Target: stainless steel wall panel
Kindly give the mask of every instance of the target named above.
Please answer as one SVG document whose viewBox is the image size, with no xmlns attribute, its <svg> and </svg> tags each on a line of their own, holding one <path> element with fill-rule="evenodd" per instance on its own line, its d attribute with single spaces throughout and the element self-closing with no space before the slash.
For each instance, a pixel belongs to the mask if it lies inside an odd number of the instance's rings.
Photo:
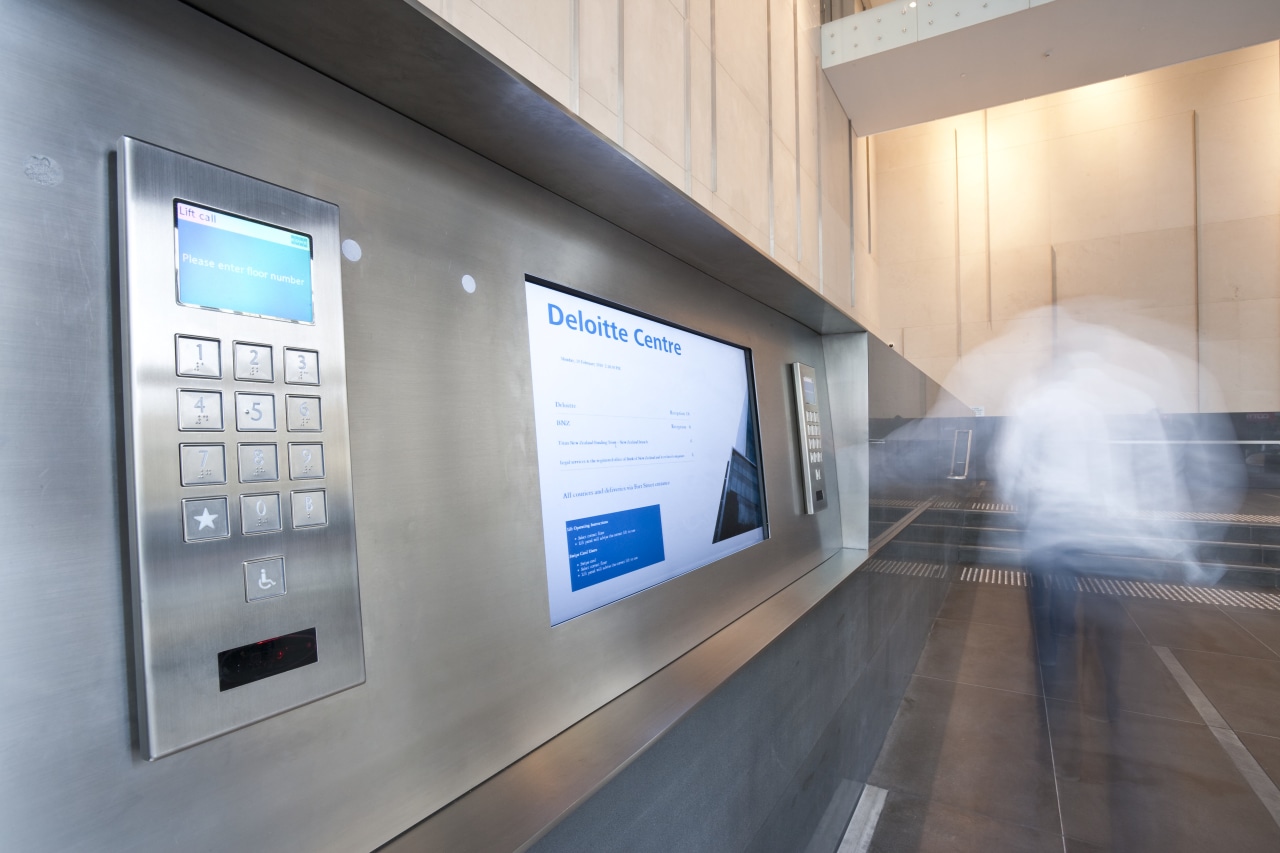
<svg viewBox="0 0 1280 853">
<path fill-rule="evenodd" d="M 810 519 L 800 515 L 800 479 L 789 437 L 789 362 L 824 365 L 817 334 L 656 248 L 181 4 L 159 0 L 3 0 L 0 33 L 0 163 L 0 337 L 0 435 L 0 538 L 6 550 L 0 592 L 14 617 L 0 621 L 0 848 L 18 850 L 368 850 L 390 838 L 644 678 L 825 559 L 840 547 L 839 507 Z M 110 153 L 127 134 L 338 204 L 344 236 L 361 244 L 362 259 L 342 262 L 349 410 L 367 683 L 150 764 L 140 759 L 131 736 L 120 459 L 120 406 Z M 742 553 L 552 629 L 547 617 L 523 292 L 528 272 L 753 348 L 772 537 Z M 476 278 L 474 294 L 459 285 L 464 273 Z"/>
</svg>

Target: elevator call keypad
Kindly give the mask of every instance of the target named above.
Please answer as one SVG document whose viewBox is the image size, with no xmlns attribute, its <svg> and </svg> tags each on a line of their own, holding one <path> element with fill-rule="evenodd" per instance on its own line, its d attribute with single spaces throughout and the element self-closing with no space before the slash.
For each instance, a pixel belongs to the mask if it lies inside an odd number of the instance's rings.
<svg viewBox="0 0 1280 853">
<path fill-rule="evenodd" d="M 806 514 L 811 514 L 826 507 L 827 485 L 824 481 L 823 428 L 818 402 L 816 373 L 812 367 L 796 361 L 793 365 L 796 410 L 800 441 L 800 456 L 804 485 L 804 502 Z"/>
<path fill-rule="evenodd" d="M 226 484 L 225 444 L 179 444 L 181 482 L 184 487 Z M 226 496 L 207 500 L 183 500 L 183 538 L 188 544 L 230 536 Z M 239 496 L 240 532 L 247 536 L 284 530 L 280 492 Z M 224 430 L 219 412 L 223 392 L 211 390 L 180 390 L 178 412 L 179 429 Z M 234 391 L 237 432 L 277 432 L 276 394 L 259 391 Z M 178 335 L 177 376 L 182 377 L 197 368 L 210 378 L 221 377 L 221 340 Z M 254 484 L 279 480 L 279 445 L 275 443 L 240 444 L 238 451 L 240 482 Z M 235 382 L 265 382 L 274 372 L 271 346 L 234 342 Z M 289 480 L 324 480 L 324 446 L 322 442 L 288 443 Z M 287 431 L 322 432 L 320 397 L 287 395 Z M 323 490 L 309 489 L 289 505 L 301 509 L 291 526 L 296 529 L 323 527 L 327 522 Z M 295 358 L 294 384 L 319 385 L 319 352 L 284 348 L 285 359 Z M 284 594 L 282 588 L 265 597 L 246 585 L 246 600 L 251 602 Z M 211 506 L 222 511 L 213 513 L 221 522 L 194 515 Z M 284 556 L 278 558 L 283 571 Z"/>
<path fill-rule="evenodd" d="M 124 479 L 127 493 L 139 745 L 146 758 L 157 759 L 365 681 L 348 416 L 339 215 L 335 204 L 126 137 L 120 140 L 116 158 L 120 233 L 120 285 L 125 423 Z"/>
</svg>

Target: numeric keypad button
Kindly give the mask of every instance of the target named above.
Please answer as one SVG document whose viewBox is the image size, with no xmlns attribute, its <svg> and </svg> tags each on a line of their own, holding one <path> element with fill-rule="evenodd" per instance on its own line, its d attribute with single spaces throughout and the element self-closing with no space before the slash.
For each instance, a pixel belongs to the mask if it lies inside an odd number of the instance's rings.
<svg viewBox="0 0 1280 853">
<path fill-rule="evenodd" d="M 289 464 L 290 476 L 291 480 L 322 479 L 325 475 L 323 449 L 322 444 L 289 444 Z"/>
<path fill-rule="evenodd" d="M 317 432 L 322 430 L 321 397 L 287 395 L 286 400 L 286 422 L 288 431 L 295 432 Z"/>
<path fill-rule="evenodd" d="M 216 485 L 226 483 L 226 468 L 225 447 L 221 444 L 181 444 L 180 449 L 180 477 L 182 486 Z"/>
<path fill-rule="evenodd" d="M 275 397 L 271 394 L 261 394 L 242 392 L 237 392 L 235 396 L 236 404 L 236 427 L 238 431 L 276 431 Z"/>
<path fill-rule="evenodd" d="M 222 396 L 219 391 L 178 390 L 178 421 L 180 430 L 207 431 L 222 431 L 224 427 Z"/>
<path fill-rule="evenodd" d="M 291 492 L 292 527 L 301 528 L 323 526 L 327 524 L 327 508 L 324 490 Z"/>
<path fill-rule="evenodd" d="M 193 542 L 226 538 L 230 536 L 228 517 L 228 500 L 226 497 L 182 500 L 184 541 Z"/>
<path fill-rule="evenodd" d="M 276 493 L 260 494 L 244 495 L 240 497 L 241 509 L 242 532 L 247 535 L 282 531 L 280 495 Z"/>
<path fill-rule="evenodd" d="M 284 348 L 284 379 L 287 384 L 304 385 L 320 385 L 318 361 L 318 352 L 310 350 L 291 348 Z"/>
<path fill-rule="evenodd" d="M 220 340 L 180 335 L 176 337 L 176 373 L 181 376 L 212 378 L 221 378 Z"/>
<path fill-rule="evenodd" d="M 266 482 L 279 480 L 278 457 L 277 446 L 273 444 L 241 444 L 238 448 L 238 456 L 239 478 L 242 483 Z"/>
<path fill-rule="evenodd" d="M 274 381 L 273 358 L 273 350 L 271 346 L 257 344 L 236 342 L 234 346 L 234 373 L 235 379 L 243 381 L 270 382 Z"/>
</svg>

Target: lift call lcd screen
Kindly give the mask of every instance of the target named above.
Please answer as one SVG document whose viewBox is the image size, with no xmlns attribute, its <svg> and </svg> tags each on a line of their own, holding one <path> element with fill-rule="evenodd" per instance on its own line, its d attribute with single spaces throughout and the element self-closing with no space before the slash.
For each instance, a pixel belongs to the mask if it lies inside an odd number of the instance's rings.
<svg viewBox="0 0 1280 853">
<path fill-rule="evenodd" d="M 174 203 L 178 294 L 180 304 L 308 324 L 314 322 L 312 291 L 312 244 L 310 236 L 175 199 Z"/>
<path fill-rule="evenodd" d="M 225 691 L 311 664 L 318 662 L 316 635 L 316 630 L 312 628 L 218 653 L 220 691 Z"/>
</svg>

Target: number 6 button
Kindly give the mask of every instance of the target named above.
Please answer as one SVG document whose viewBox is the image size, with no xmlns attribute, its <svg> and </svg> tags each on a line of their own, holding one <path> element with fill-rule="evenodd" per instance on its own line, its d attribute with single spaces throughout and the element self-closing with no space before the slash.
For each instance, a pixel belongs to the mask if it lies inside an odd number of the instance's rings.
<svg viewBox="0 0 1280 853">
<path fill-rule="evenodd" d="M 238 431 L 276 431 L 276 421 L 274 395 L 237 392 L 235 396 L 236 400 L 236 425 Z"/>
<path fill-rule="evenodd" d="M 292 432 L 313 432 L 322 430 L 321 407 L 321 399 L 317 397 L 287 395 L 286 400 L 286 407 L 287 429 Z"/>
</svg>

